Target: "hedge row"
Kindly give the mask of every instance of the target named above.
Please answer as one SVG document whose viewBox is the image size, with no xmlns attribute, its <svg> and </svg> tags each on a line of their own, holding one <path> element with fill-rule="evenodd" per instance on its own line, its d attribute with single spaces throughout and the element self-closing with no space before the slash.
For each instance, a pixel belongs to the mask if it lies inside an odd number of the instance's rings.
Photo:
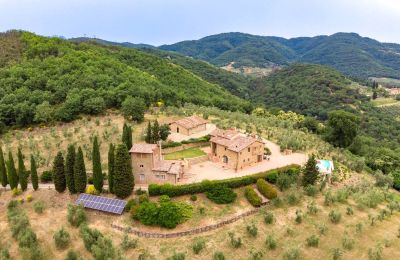
<svg viewBox="0 0 400 260">
<path fill-rule="evenodd" d="M 274 186 L 269 183 L 263 179 L 258 179 L 256 185 L 257 183 L 257 188 L 260 193 L 267 198 L 271 200 L 277 197 L 277 191 Z"/>
<path fill-rule="evenodd" d="M 204 142 L 208 142 L 210 140 L 210 136 L 209 135 L 198 138 L 191 138 L 187 140 L 185 140 L 181 142 L 167 142 L 162 144 L 162 147 L 165 148 L 169 148 L 181 146 L 183 144 L 200 143 Z"/>
<path fill-rule="evenodd" d="M 269 180 L 275 178 L 275 181 L 277 175 L 281 173 L 285 173 L 296 174 L 300 172 L 300 165 L 290 165 L 288 166 L 268 171 L 246 176 L 228 179 L 220 180 L 212 180 L 214 181 L 206 180 L 196 183 L 181 185 L 161 184 L 163 185 L 155 184 L 150 184 L 148 188 L 150 196 L 169 195 L 168 196 L 172 197 L 190 194 L 203 193 L 209 191 L 216 185 L 222 185 L 226 186 L 230 188 L 236 188 L 256 183 L 259 178 Z"/>
<path fill-rule="evenodd" d="M 251 186 L 247 186 L 245 189 L 245 196 L 250 203 L 251 204 L 255 207 L 257 207 L 261 206 L 262 202 L 262 199 L 260 197 Z"/>
</svg>

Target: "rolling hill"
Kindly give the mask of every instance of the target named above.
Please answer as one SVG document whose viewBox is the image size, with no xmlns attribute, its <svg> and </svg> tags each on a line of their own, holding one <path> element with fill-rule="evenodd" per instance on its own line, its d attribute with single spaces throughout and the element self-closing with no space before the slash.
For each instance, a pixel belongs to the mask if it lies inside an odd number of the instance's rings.
<svg viewBox="0 0 400 260">
<path fill-rule="evenodd" d="M 0 122 L 8 126 L 24 126 L 36 122 L 55 120 L 69 121 L 75 119 L 80 113 L 93 114 L 101 113 L 107 108 L 119 108 L 128 95 L 140 99 L 148 106 L 160 100 L 167 105 L 181 105 L 188 103 L 217 107 L 229 110 L 251 111 L 251 104 L 231 94 L 219 85 L 210 83 L 180 66 L 133 48 L 125 48 L 85 42 L 78 43 L 56 38 L 47 38 L 30 33 L 14 31 L 0 34 L 0 48 L 15 50 L 13 55 L 8 52 L 0 54 L 1 65 L 0 70 Z M 47 118 L 39 118 L 43 114 Z"/>
<path fill-rule="evenodd" d="M 317 64 L 328 65 L 340 71 L 346 75 L 356 78 L 365 79 L 369 77 L 381 77 L 400 78 L 400 45 L 392 43 L 382 43 L 372 39 L 360 36 L 354 33 L 338 33 L 328 36 L 304 37 L 287 39 L 278 37 L 262 36 L 258 36 L 240 33 L 225 33 L 205 37 L 199 40 L 185 41 L 169 45 L 163 45 L 158 48 L 165 50 L 178 52 L 184 55 L 199 59 L 205 60 L 218 66 L 223 66 L 232 62 L 238 67 L 246 66 L 255 67 L 266 67 L 272 65 L 286 65 L 294 62 L 299 63 L 313 63 Z"/>
</svg>

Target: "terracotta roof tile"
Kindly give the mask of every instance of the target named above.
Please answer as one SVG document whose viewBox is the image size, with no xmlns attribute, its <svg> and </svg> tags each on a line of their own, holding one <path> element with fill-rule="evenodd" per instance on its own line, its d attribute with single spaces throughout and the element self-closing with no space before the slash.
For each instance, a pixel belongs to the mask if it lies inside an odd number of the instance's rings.
<svg viewBox="0 0 400 260">
<path fill-rule="evenodd" d="M 255 138 L 247 136 L 237 136 L 232 139 L 229 139 L 221 137 L 211 137 L 210 141 L 226 147 L 228 149 L 235 152 L 239 152 L 255 142 L 261 142 L 261 141 Z"/>
<path fill-rule="evenodd" d="M 172 160 L 162 160 L 158 162 L 157 162 L 153 169 L 151 170 L 159 172 L 165 172 L 171 174 L 179 174 L 181 170 L 182 163 L 180 161 Z"/>
<path fill-rule="evenodd" d="M 157 145 L 156 144 L 138 143 L 137 144 L 133 144 L 133 145 L 129 152 L 132 153 L 153 153 L 153 152 L 157 147 Z"/>
<path fill-rule="evenodd" d="M 200 125 L 206 124 L 208 121 L 202 118 L 195 115 L 192 115 L 194 116 L 184 118 L 176 121 L 172 123 L 175 123 L 184 127 L 185 128 L 190 129 L 196 127 Z"/>
<path fill-rule="evenodd" d="M 228 130 L 218 129 L 218 128 L 214 130 L 210 133 L 210 136 L 223 138 L 228 139 L 230 140 L 234 138 L 238 135 L 239 135 L 239 132 L 233 129 L 226 129 Z"/>
</svg>

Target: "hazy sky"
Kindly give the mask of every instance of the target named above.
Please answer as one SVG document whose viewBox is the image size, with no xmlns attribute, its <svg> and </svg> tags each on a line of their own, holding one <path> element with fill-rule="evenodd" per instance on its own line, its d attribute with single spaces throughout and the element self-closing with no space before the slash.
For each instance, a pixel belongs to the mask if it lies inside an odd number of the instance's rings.
<svg viewBox="0 0 400 260">
<path fill-rule="evenodd" d="M 92 36 L 108 40 L 119 41 L 128 41 L 136 43 L 147 43 L 156 45 L 190 39 L 196 39 L 213 34 L 236 31 L 262 35 L 270 35 L 286 37 L 311 36 L 341 32 L 356 32 L 361 35 L 387 42 L 395 42 L 400 43 L 400 0 L 229 0 L 108 0 L 0 0 L 0 31 L 12 29 L 23 29 L 47 36 L 60 35 L 67 37 Z"/>
</svg>

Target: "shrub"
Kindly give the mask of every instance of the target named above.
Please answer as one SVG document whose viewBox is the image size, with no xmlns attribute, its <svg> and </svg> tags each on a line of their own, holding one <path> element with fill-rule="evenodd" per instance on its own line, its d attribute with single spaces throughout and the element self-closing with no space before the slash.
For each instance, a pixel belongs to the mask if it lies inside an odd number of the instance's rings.
<svg viewBox="0 0 400 260">
<path fill-rule="evenodd" d="M 197 201 L 197 195 L 194 194 L 190 196 L 190 200 L 193 201 Z"/>
<path fill-rule="evenodd" d="M 264 216 L 264 222 L 267 224 L 272 224 L 274 221 L 274 216 L 272 212 L 266 212 Z"/>
<path fill-rule="evenodd" d="M 374 174 L 375 180 L 375 185 L 378 187 L 389 187 L 389 188 L 393 186 L 394 180 L 392 176 L 390 175 L 385 175 L 381 172 L 378 172 Z"/>
<path fill-rule="evenodd" d="M 12 196 L 14 197 L 19 195 L 23 193 L 22 192 L 20 189 L 16 188 L 15 188 L 13 189 L 12 190 Z"/>
<path fill-rule="evenodd" d="M 277 197 L 278 198 L 275 198 L 271 201 L 273 206 L 278 207 L 276 208 L 282 207 L 284 202 L 283 201 L 281 198 Z"/>
<path fill-rule="evenodd" d="M 341 213 L 335 210 L 331 210 L 333 211 L 330 211 L 329 216 L 330 221 L 335 224 L 339 223 L 341 219 Z"/>
<path fill-rule="evenodd" d="M 339 248 L 333 248 L 332 251 L 332 259 L 335 260 L 339 260 L 341 257 L 343 253 L 342 252 Z"/>
<path fill-rule="evenodd" d="M 138 220 L 142 223 L 146 225 L 156 225 L 158 221 L 158 213 L 159 211 L 157 206 L 155 203 L 145 202 L 140 204 L 133 217 Z"/>
<path fill-rule="evenodd" d="M 131 212 L 131 209 L 138 204 L 137 200 L 135 199 L 130 199 L 126 204 L 124 210 L 126 212 Z"/>
<path fill-rule="evenodd" d="M 329 189 L 324 195 L 324 205 L 326 206 L 330 206 L 336 202 L 336 198 L 335 197 Z"/>
<path fill-rule="evenodd" d="M 161 204 L 162 203 L 167 203 L 171 201 L 170 197 L 167 195 L 162 195 L 158 198 L 158 202 Z"/>
<path fill-rule="evenodd" d="M 247 225 L 246 229 L 248 234 L 253 237 L 256 237 L 258 233 L 258 229 L 253 222 L 251 225 Z"/>
<path fill-rule="evenodd" d="M 277 192 L 275 188 L 270 184 L 263 179 L 258 179 L 256 185 L 257 183 L 257 188 L 262 195 L 271 200 L 277 197 Z"/>
<path fill-rule="evenodd" d="M 99 194 L 99 191 L 96 190 L 95 186 L 91 184 L 92 185 L 88 185 L 86 188 L 85 192 L 86 194 L 97 195 Z"/>
<path fill-rule="evenodd" d="M 370 260 L 382 260 L 383 258 L 382 252 L 383 250 L 381 246 L 377 246 L 374 248 L 369 248 L 368 252 L 368 256 Z"/>
<path fill-rule="evenodd" d="M 68 221 L 71 225 L 75 227 L 79 227 L 81 224 L 85 223 L 87 219 L 86 214 L 82 205 L 74 206 L 76 205 L 69 204 L 68 206 L 68 210 L 67 217 Z"/>
<path fill-rule="evenodd" d="M 213 260 L 225 260 L 225 257 L 223 253 L 219 251 L 215 252 L 213 256 Z"/>
<path fill-rule="evenodd" d="M 315 197 L 316 196 L 318 192 L 318 188 L 314 185 L 306 185 L 308 186 L 304 187 L 304 190 L 307 196 Z"/>
<path fill-rule="evenodd" d="M 261 198 L 254 190 L 251 186 L 247 186 L 245 189 L 245 196 L 249 202 L 251 204 L 255 207 L 259 207 L 262 203 L 262 199 Z"/>
<path fill-rule="evenodd" d="M 171 255 L 173 256 L 167 258 L 167 260 L 184 260 L 185 258 L 185 254 L 183 253 L 174 253 L 174 255 Z"/>
<path fill-rule="evenodd" d="M 33 208 L 36 213 L 38 214 L 42 214 L 45 208 L 44 202 L 42 201 L 35 201 L 33 204 Z"/>
<path fill-rule="evenodd" d="M 265 242 L 266 246 L 269 250 L 273 250 L 276 249 L 277 245 L 277 241 L 276 240 L 272 235 L 268 235 Z"/>
<path fill-rule="evenodd" d="M 278 175 L 276 182 L 276 184 L 281 191 L 284 191 L 290 188 L 290 186 L 296 182 L 296 179 L 294 177 L 290 176 L 287 174 L 282 173 Z"/>
<path fill-rule="evenodd" d="M 126 234 L 125 233 L 123 239 L 121 243 L 121 248 L 125 251 L 129 250 L 130 249 L 135 249 L 137 247 L 138 243 L 138 239 L 130 239 L 128 235 Z"/>
<path fill-rule="evenodd" d="M 321 235 L 325 235 L 328 230 L 327 226 L 325 224 L 321 224 L 318 228 L 319 232 Z"/>
<path fill-rule="evenodd" d="M 301 224 L 302 223 L 303 215 L 302 211 L 300 210 L 296 210 L 296 215 L 295 220 L 297 224 Z"/>
<path fill-rule="evenodd" d="M 237 197 L 237 195 L 232 189 L 225 186 L 215 185 L 211 190 L 206 192 L 206 194 L 207 198 L 218 204 L 227 204 L 231 203 L 235 201 Z"/>
<path fill-rule="evenodd" d="M 158 219 L 157 221 L 160 226 L 168 228 L 174 228 L 180 223 L 182 223 L 183 219 L 182 213 L 179 208 L 175 203 L 167 202 L 163 203 L 161 203 L 160 206 L 158 214 Z"/>
<path fill-rule="evenodd" d="M 318 247 L 319 243 L 319 238 L 315 235 L 313 235 L 309 237 L 306 240 L 306 245 L 309 247 Z"/>
<path fill-rule="evenodd" d="M 241 247 L 242 243 L 242 241 L 240 237 L 236 237 L 234 233 L 233 232 L 229 232 L 228 234 L 230 239 L 230 243 L 233 248 L 237 248 Z"/>
<path fill-rule="evenodd" d="M 251 256 L 251 260 L 259 260 L 263 259 L 263 252 L 261 251 L 252 251 L 250 252 Z"/>
<path fill-rule="evenodd" d="M 0 249 L 0 259 L 5 260 L 10 260 L 11 258 L 10 254 L 8 249 L 4 248 L 2 249 Z"/>
<path fill-rule="evenodd" d="M 146 193 L 142 193 L 144 194 L 139 195 L 139 203 L 149 202 L 149 195 Z"/>
<path fill-rule="evenodd" d="M 279 173 L 277 172 L 279 171 L 274 170 L 272 171 L 270 171 L 265 177 L 266 180 L 270 183 L 271 183 L 275 184 Z"/>
<path fill-rule="evenodd" d="M 296 190 L 292 190 L 291 193 L 290 191 L 286 198 L 289 205 L 295 205 L 299 204 L 301 200 L 301 196 Z"/>
<path fill-rule="evenodd" d="M 136 195 L 140 195 L 148 193 L 146 191 L 141 189 L 142 188 L 140 188 L 136 190 L 135 193 Z"/>
<path fill-rule="evenodd" d="M 280 175 L 283 173 L 289 173 L 292 175 L 297 175 L 301 168 L 297 165 L 290 165 L 282 168 L 269 171 L 246 176 L 228 179 L 222 180 L 207 181 L 202 181 L 202 182 L 183 185 L 177 185 L 165 184 L 161 185 L 155 184 L 150 184 L 148 189 L 151 196 L 168 195 L 171 197 L 184 195 L 187 194 L 193 194 L 206 192 L 212 189 L 216 185 L 224 185 L 230 188 L 236 188 L 256 183 L 257 180 L 261 178 L 267 178 L 271 173 L 276 172 Z"/>
<path fill-rule="evenodd" d="M 287 250 L 286 250 L 283 256 L 283 259 L 288 260 L 297 260 L 301 259 L 301 257 L 300 250 L 297 248 L 291 248 Z"/>
<path fill-rule="evenodd" d="M 113 245 L 111 240 L 103 236 L 101 232 L 96 229 L 92 229 L 85 225 L 80 225 L 80 235 L 84 243 L 85 247 L 88 251 L 92 253 L 94 259 L 119 259 L 120 257 L 118 253 L 115 249 Z"/>
<path fill-rule="evenodd" d="M 313 215 L 317 214 L 319 209 L 318 208 L 316 205 L 315 201 L 310 202 L 307 206 L 307 211 L 308 213 Z"/>
<path fill-rule="evenodd" d="M 68 232 L 62 227 L 62 228 L 55 233 L 53 237 L 55 242 L 56 247 L 59 249 L 65 249 L 68 245 L 70 241 L 70 236 Z"/>
<path fill-rule="evenodd" d="M 347 215 L 353 215 L 354 213 L 353 209 L 351 207 L 347 207 L 346 212 Z"/>
<path fill-rule="evenodd" d="M 347 236 L 345 236 L 342 240 L 342 245 L 344 249 L 348 250 L 352 250 L 354 247 L 355 241 Z"/>
<path fill-rule="evenodd" d="M 30 193 L 28 196 L 27 194 L 26 200 L 27 202 L 31 202 L 33 199 L 32 195 Z"/>
<path fill-rule="evenodd" d="M 294 231 L 292 228 L 288 227 L 286 230 L 286 234 L 290 236 L 293 236 L 295 232 Z"/>
<path fill-rule="evenodd" d="M 47 183 L 52 182 L 53 178 L 52 180 L 53 176 L 52 178 L 53 175 L 51 171 L 44 171 L 40 177 L 40 182 L 43 183 Z"/>
<path fill-rule="evenodd" d="M 347 202 L 347 200 L 349 196 L 350 195 L 348 190 L 345 188 L 344 188 L 337 190 L 337 191 L 335 195 L 335 200 L 338 202 L 343 203 Z"/>
<path fill-rule="evenodd" d="M 362 223 L 357 223 L 355 227 L 356 227 L 356 233 L 359 234 L 362 232 L 363 227 Z"/>
<path fill-rule="evenodd" d="M 205 248 L 206 244 L 204 240 L 202 239 L 195 241 L 193 245 L 192 244 L 192 249 L 194 253 L 195 254 L 197 255 L 198 254 Z"/>
</svg>

